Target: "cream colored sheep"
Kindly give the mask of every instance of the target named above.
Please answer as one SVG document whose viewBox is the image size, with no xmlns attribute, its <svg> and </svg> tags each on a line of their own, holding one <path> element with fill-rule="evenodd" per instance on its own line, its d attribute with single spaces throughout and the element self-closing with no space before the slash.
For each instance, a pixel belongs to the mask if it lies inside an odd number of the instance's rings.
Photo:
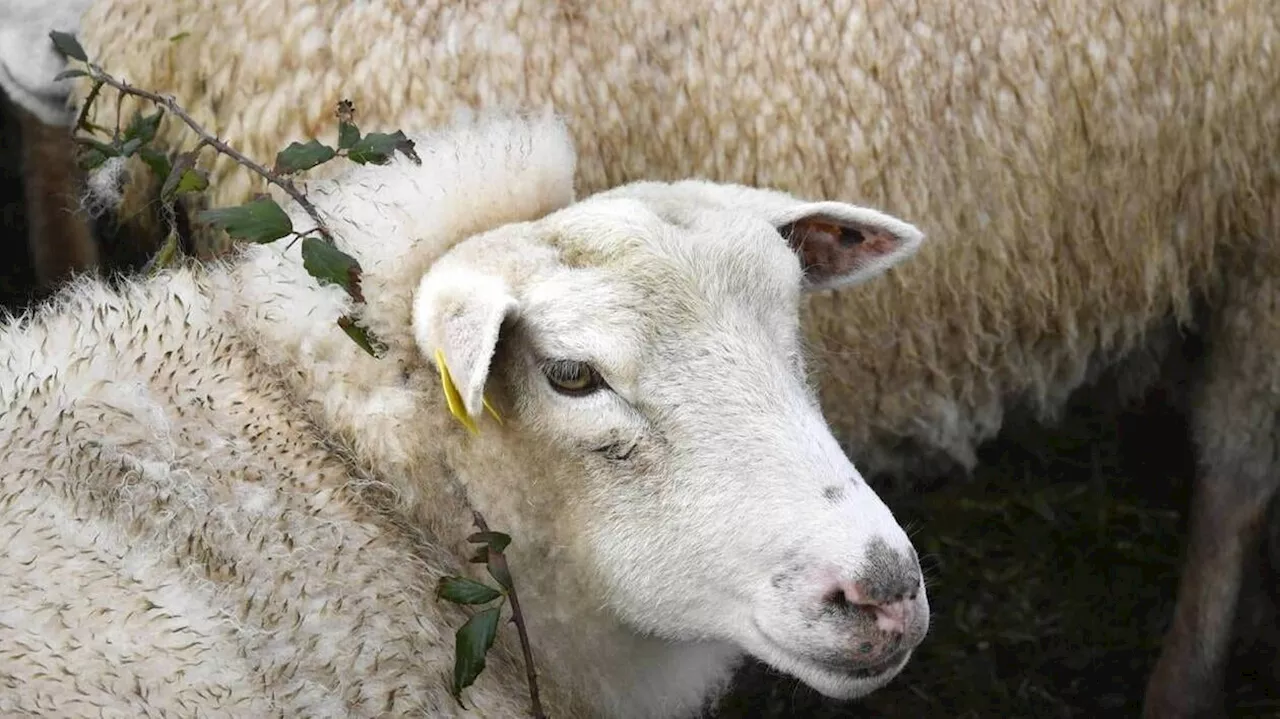
<svg viewBox="0 0 1280 719">
<path fill-rule="evenodd" d="M 579 187 L 589 192 L 639 178 L 697 177 L 777 186 L 793 193 L 868 202 L 917 218 L 936 242 L 915 261 L 866 289 L 816 295 L 807 302 L 806 328 L 825 364 L 822 403 L 844 444 L 866 469 L 909 475 L 952 462 L 972 466 L 975 445 L 997 433 L 1011 408 L 1052 419 L 1069 394 L 1107 369 L 1129 366 L 1134 389 L 1147 382 L 1182 328 L 1201 332 L 1210 348 L 1188 393 L 1203 471 L 1194 501 L 1189 556 L 1171 629 L 1147 695 L 1147 717 L 1179 717 L 1217 703 L 1242 564 L 1277 479 L 1280 399 L 1280 203 L 1276 159 L 1280 153 L 1280 4 L 1270 0 L 1171 3 L 1164 0 L 955 0 L 911 2 L 732 0 L 707 7 L 690 2 L 598 3 L 528 0 L 483 3 L 307 0 L 238 0 L 200 7 L 150 0 L 101 0 L 89 11 L 82 38 L 93 56 L 141 86 L 173 93 L 201 120 L 256 156 L 268 157 L 292 139 L 332 135 L 331 107 L 342 96 L 355 100 L 363 126 L 385 129 L 444 120 L 463 107 L 550 106 L 565 114 L 580 150 Z M 252 190 L 247 175 L 216 171 L 216 202 L 237 202 Z M 99 118 L 109 122 L 114 105 L 102 103 Z"/>
<path fill-rule="evenodd" d="M 364 266 L 362 319 L 388 347 L 380 360 L 365 355 L 335 324 L 352 305 L 343 289 L 315 282 L 302 267 L 298 242 L 255 245 L 225 262 L 179 268 L 115 288 L 83 278 L 31 316 L 0 326 L 0 537 L 0 677 L 0 713 L 67 717 L 196 714 L 207 716 L 521 716 L 526 685 L 507 630 L 463 713 L 447 692 L 460 609 L 431 597 L 437 578 L 463 566 L 472 507 L 515 538 L 508 550 L 552 717 L 676 717 L 693 715 L 726 686 L 737 661 L 748 652 L 831 696 L 852 698 L 877 689 L 898 674 L 928 629 L 929 609 L 915 552 L 903 531 L 830 434 L 806 379 L 798 316 L 803 292 L 865 280 L 914 252 L 922 238 L 914 226 L 845 202 L 803 202 L 782 193 L 702 182 L 642 183 L 572 204 L 574 157 L 568 133 L 557 120 L 495 117 L 416 139 L 422 162 L 360 167 L 310 190 L 342 246 Z M 477 434 L 454 420 L 440 385 L 444 362 Z M 501 422 L 480 411 L 486 396 Z M 295 206 L 295 227 L 311 226 Z"/>
<path fill-rule="evenodd" d="M 0 0 L 0 88 L 8 99 L 19 122 L 22 156 L 21 160 L 28 225 L 28 249 L 39 291 L 47 293 L 72 274 L 97 267 L 100 252 L 87 213 L 79 206 L 84 178 L 75 161 L 76 146 L 69 131 L 76 115 L 67 108 L 70 82 L 53 80 L 65 63 L 48 38 L 49 30 L 74 30 L 89 0 L 61 0 L 51 3 L 38 0 Z"/>
<path fill-rule="evenodd" d="M 72 88 L 71 80 L 54 78 L 65 68 L 65 61 L 48 37 L 51 30 L 74 32 L 80 25 L 80 19 L 93 0 L 0 0 L 0 90 L 39 121 L 50 126 L 71 127 L 77 115 L 68 107 L 68 96 Z"/>
</svg>

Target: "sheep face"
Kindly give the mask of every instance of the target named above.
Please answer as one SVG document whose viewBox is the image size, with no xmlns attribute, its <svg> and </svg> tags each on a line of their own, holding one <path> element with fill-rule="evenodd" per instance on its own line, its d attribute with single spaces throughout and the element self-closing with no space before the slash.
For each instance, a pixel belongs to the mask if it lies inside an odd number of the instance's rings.
<svg viewBox="0 0 1280 719">
<path fill-rule="evenodd" d="M 472 493 L 481 509 L 526 533 L 544 532 L 570 582 L 637 632 L 675 642 L 729 641 L 830 696 L 852 698 L 879 688 L 899 672 L 927 631 L 929 611 L 917 557 L 905 532 L 844 454 L 828 428 L 807 379 L 798 314 L 803 292 L 868 278 L 911 253 L 922 238 L 917 229 L 883 214 L 841 203 L 804 203 L 777 193 L 704 183 L 644 184 L 599 195 L 530 224 L 513 225 L 464 241 L 436 263 L 423 279 L 415 299 L 414 335 L 423 352 L 448 366 L 464 416 L 482 424 L 458 465 L 482 464 L 493 475 L 494 457 L 507 457 L 504 474 L 518 478 L 532 467 L 557 467 L 555 482 Z M 483 416 L 486 396 L 502 412 L 502 425 Z"/>
</svg>

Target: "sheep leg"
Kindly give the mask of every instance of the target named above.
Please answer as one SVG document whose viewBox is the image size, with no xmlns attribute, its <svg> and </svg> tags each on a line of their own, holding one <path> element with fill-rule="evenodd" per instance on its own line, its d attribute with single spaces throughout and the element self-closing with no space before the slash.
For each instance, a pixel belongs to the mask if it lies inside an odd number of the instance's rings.
<svg viewBox="0 0 1280 719">
<path fill-rule="evenodd" d="M 1191 534 L 1172 624 L 1166 635 L 1158 663 L 1149 683 L 1144 704 L 1144 719 L 1202 718 L 1224 716 L 1221 701 L 1223 679 L 1246 559 L 1259 536 L 1266 503 L 1250 495 L 1248 483 L 1213 473 L 1203 473 L 1198 482 L 1191 512 Z"/>
<path fill-rule="evenodd" d="M 98 246 L 86 214 L 79 206 L 78 190 L 80 178 L 70 127 L 48 125 L 15 104 L 12 108 L 19 120 L 23 151 L 22 161 L 27 211 L 29 250 L 37 286 L 41 292 L 50 291 L 73 274 L 95 268 L 98 263 Z"/>
<path fill-rule="evenodd" d="M 1280 259 L 1252 257 L 1227 269 L 1228 282 L 1214 303 L 1217 309 L 1208 329 L 1204 373 L 1193 394 L 1192 419 L 1201 467 L 1193 490 L 1188 544 L 1173 621 L 1146 691 L 1143 716 L 1147 719 L 1222 716 L 1224 676 L 1246 567 L 1255 572 L 1256 563 L 1249 562 L 1262 538 L 1267 507 L 1280 481 L 1276 466 L 1280 439 L 1280 363 L 1273 351 L 1280 339 L 1280 273 L 1275 266 Z"/>
</svg>

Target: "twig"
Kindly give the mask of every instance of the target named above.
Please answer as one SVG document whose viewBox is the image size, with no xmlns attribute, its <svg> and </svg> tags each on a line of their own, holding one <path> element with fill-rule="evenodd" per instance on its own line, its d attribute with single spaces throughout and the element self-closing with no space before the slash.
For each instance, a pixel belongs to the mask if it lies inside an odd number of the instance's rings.
<svg viewBox="0 0 1280 719">
<path fill-rule="evenodd" d="M 316 229 L 328 243 L 333 244 L 333 237 L 314 206 L 290 179 L 277 175 L 220 140 L 197 122 L 172 98 L 135 87 L 115 78 L 93 63 L 87 63 L 89 76 L 95 83 L 95 90 L 102 84 L 109 85 L 122 93 L 142 98 L 164 107 L 180 119 L 201 138 L 201 145 L 206 145 L 231 158 L 282 190 L 303 208 L 316 224 Z"/>
<path fill-rule="evenodd" d="M 82 106 L 73 129 L 83 128 L 88 129 L 87 115 L 103 86 L 103 81 L 95 81 Z"/>
<path fill-rule="evenodd" d="M 547 719 L 541 704 L 530 643 L 515 587 L 514 579 L 510 579 L 510 572 L 503 553 L 493 551 L 493 547 L 489 547 L 489 561 L 504 570 L 510 582 L 507 593 L 511 603 L 513 616 L 518 632 L 526 668 L 531 704 L 531 709 L 534 719 Z M 473 509 L 474 524 L 483 532 L 490 532 L 489 527 L 481 514 Z"/>
</svg>

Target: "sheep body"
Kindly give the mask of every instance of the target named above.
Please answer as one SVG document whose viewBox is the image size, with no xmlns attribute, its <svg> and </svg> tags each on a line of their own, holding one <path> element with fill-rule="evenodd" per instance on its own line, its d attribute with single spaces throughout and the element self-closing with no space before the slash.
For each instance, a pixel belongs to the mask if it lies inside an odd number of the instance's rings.
<svg viewBox="0 0 1280 719">
<path fill-rule="evenodd" d="M 812 286 L 861 281 L 913 253 L 922 238 L 916 227 L 869 209 L 738 186 L 648 183 L 572 204 L 574 155 L 566 130 L 554 117 L 494 117 L 435 133 L 413 133 L 422 162 L 358 167 L 308 188 L 340 247 L 360 259 L 366 305 L 308 276 L 298 241 L 249 246 L 230 259 L 119 282 L 82 278 L 36 311 L 0 328 L 0 453 L 0 530 L 7 538 L 0 569 L 0 673 L 15 682 L 0 700 L 3 711 L 80 716 L 198 713 L 232 716 L 522 716 L 527 709 L 523 668 L 506 630 L 463 709 L 448 695 L 454 631 L 467 613 L 431 595 L 439 576 L 463 571 L 473 507 L 505 532 L 551 716 L 691 717 L 725 687 L 746 651 L 834 697 L 859 697 L 897 676 L 928 629 L 928 606 L 919 565 L 906 534 L 849 462 L 823 421 L 800 359 L 799 298 Z M 596 393 L 561 391 L 546 366 L 561 353 L 603 376 Z M 335 323 L 353 311 L 386 349 L 380 358 L 368 357 Z M 825 241 L 824 257 L 840 252 L 832 226 L 866 239 L 827 269 L 797 261 Z M 460 411 L 484 423 L 472 435 L 447 411 L 441 376 L 458 387 Z M 866 611 L 831 611 L 831 592 L 853 592 Z M 503 413 L 500 424 L 481 416 L 485 396 Z M 301 230 L 313 220 L 290 204 L 291 221 Z"/>
<path fill-rule="evenodd" d="M 306 310 L 277 295 L 277 306 L 248 309 L 232 290 L 254 271 L 269 277 L 273 268 L 238 262 L 209 271 L 187 266 L 114 289 L 89 275 L 74 280 L 49 303 L 2 327 L 0 348 L 0 439 L 6 470 L 0 491 L 5 542 L 0 589 L 0 666 L 14 684 L 0 698 L 0 713 L 70 716 L 159 716 L 175 712 L 217 716 L 524 716 L 528 707 L 522 663 L 504 631 L 488 660 L 489 677 L 466 692 L 466 712 L 448 694 L 454 631 L 467 619 L 461 608 L 433 597 L 440 576 L 463 573 L 460 560 L 429 531 L 403 518 L 396 487 L 346 451 L 229 317 Z M 530 217 L 565 200 L 564 151 L 552 141 L 522 171 L 546 181 L 538 192 L 516 192 L 480 222 Z M 443 492 L 435 499 L 440 516 L 467 517 L 464 503 L 452 508 Z M 556 709 L 570 716 L 588 716 L 570 703 Z M 504 176 L 492 172 L 495 191 Z"/>
<path fill-rule="evenodd" d="M 814 332 L 839 365 L 825 389 L 827 404 L 853 450 L 875 468 L 902 468 L 905 461 L 946 458 L 971 467 L 974 445 L 997 432 L 1007 405 L 1016 398 L 1050 417 L 1090 371 L 1141 346 L 1152 325 L 1170 315 L 1187 321 L 1195 294 L 1210 285 L 1221 251 L 1250 244 L 1231 226 L 1266 227 L 1265 204 L 1278 113 L 1272 67 L 1278 12 L 1261 0 L 1227 0 L 1201 10 L 1153 2 L 995 2 L 871 7 L 857 2 L 805 3 L 767 8 L 747 0 L 724 4 L 735 23 L 708 22 L 699 8 L 676 2 L 621 7 L 531 2 L 421 4 L 241 1 L 234 12 L 195 12 L 142 0 L 94 4 L 85 18 L 83 40 L 92 56 L 137 85 L 172 94 L 208 127 L 252 156 L 267 158 L 294 139 L 332 134 L 336 100 L 353 98 L 362 127 L 429 126 L 476 107 L 550 107 L 565 114 L 580 152 L 578 189 L 589 193 L 631 180 L 699 177 L 780 187 L 796 194 L 864 198 L 928 220 L 932 234 L 948 237 L 891 281 L 858 292 L 855 306 L 846 292 L 812 300 Z M 263 186 L 250 174 L 221 157 L 213 163 L 212 204 L 236 204 Z M 201 42 L 145 43 L 187 32 Z M 376 46 L 322 39 L 379 36 Z M 115 103 L 98 103 L 98 120 L 111 121 Z M 162 137 L 173 142 L 184 131 L 169 123 Z M 891 451 L 903 439 L 914 440 L 913 452 Z"/>
<path fill-rule="evenodd" d="M 856 198 L 918 218 L 935 241 L 917 260 L 874 286 L 813 296 L 805 323 L 823 364 L 822 404 L 853 457 L 876 473 L 908 474 L 951 464 L 972 467 L 977 443 L 994 436 L 1012 411 L 1053 420 L 1070 393 L 1114 368 L 1136 392 L 1156 377 L 1180 331 L 1199 331 L 1210 348 L 1186 392 L 1203 470 L 1194 502 L 1189 557 L 1176 616 L 1147 703 L 1151 716 L 1180 716 L 1216 699 L 1243 560 L 1278 472 L 1280 369 L 1270 358 L 1280 342 L 1280 168 L 1280 7 L 1268 0 L 1229 0 L 1177 6 L 1156 0 L 1045 0 L 883 4 L 838 0 L 781 5 L 748 0 L 718 3 L 715 17 L 690 3 L 604 4 L 521 2 L 416 4 L 246 0 L 203 13 L 145 0 L 97 3 L 87 14 L 85 44 L 94 57 L 142 86 L 172 93 L 201 120 L 252 154 L 267 157 L 291 140 L 327 134 L 334 102 L 353 98 L 365 128 L 436 122 L 475 107 L 550 107 L 565 114 L 580 149 L 579 187 L 587 192 L 635 179 L 695 176 L 773 186 L 798 194 Z M 215 203 L 237 202 L 255 188 L 247 174 L 215 164 Z M 201 43 L 153 45 L 139 40 L 184 32 Z M 377 44 L 342 40 L 377 36 Z"/>
</svg>

